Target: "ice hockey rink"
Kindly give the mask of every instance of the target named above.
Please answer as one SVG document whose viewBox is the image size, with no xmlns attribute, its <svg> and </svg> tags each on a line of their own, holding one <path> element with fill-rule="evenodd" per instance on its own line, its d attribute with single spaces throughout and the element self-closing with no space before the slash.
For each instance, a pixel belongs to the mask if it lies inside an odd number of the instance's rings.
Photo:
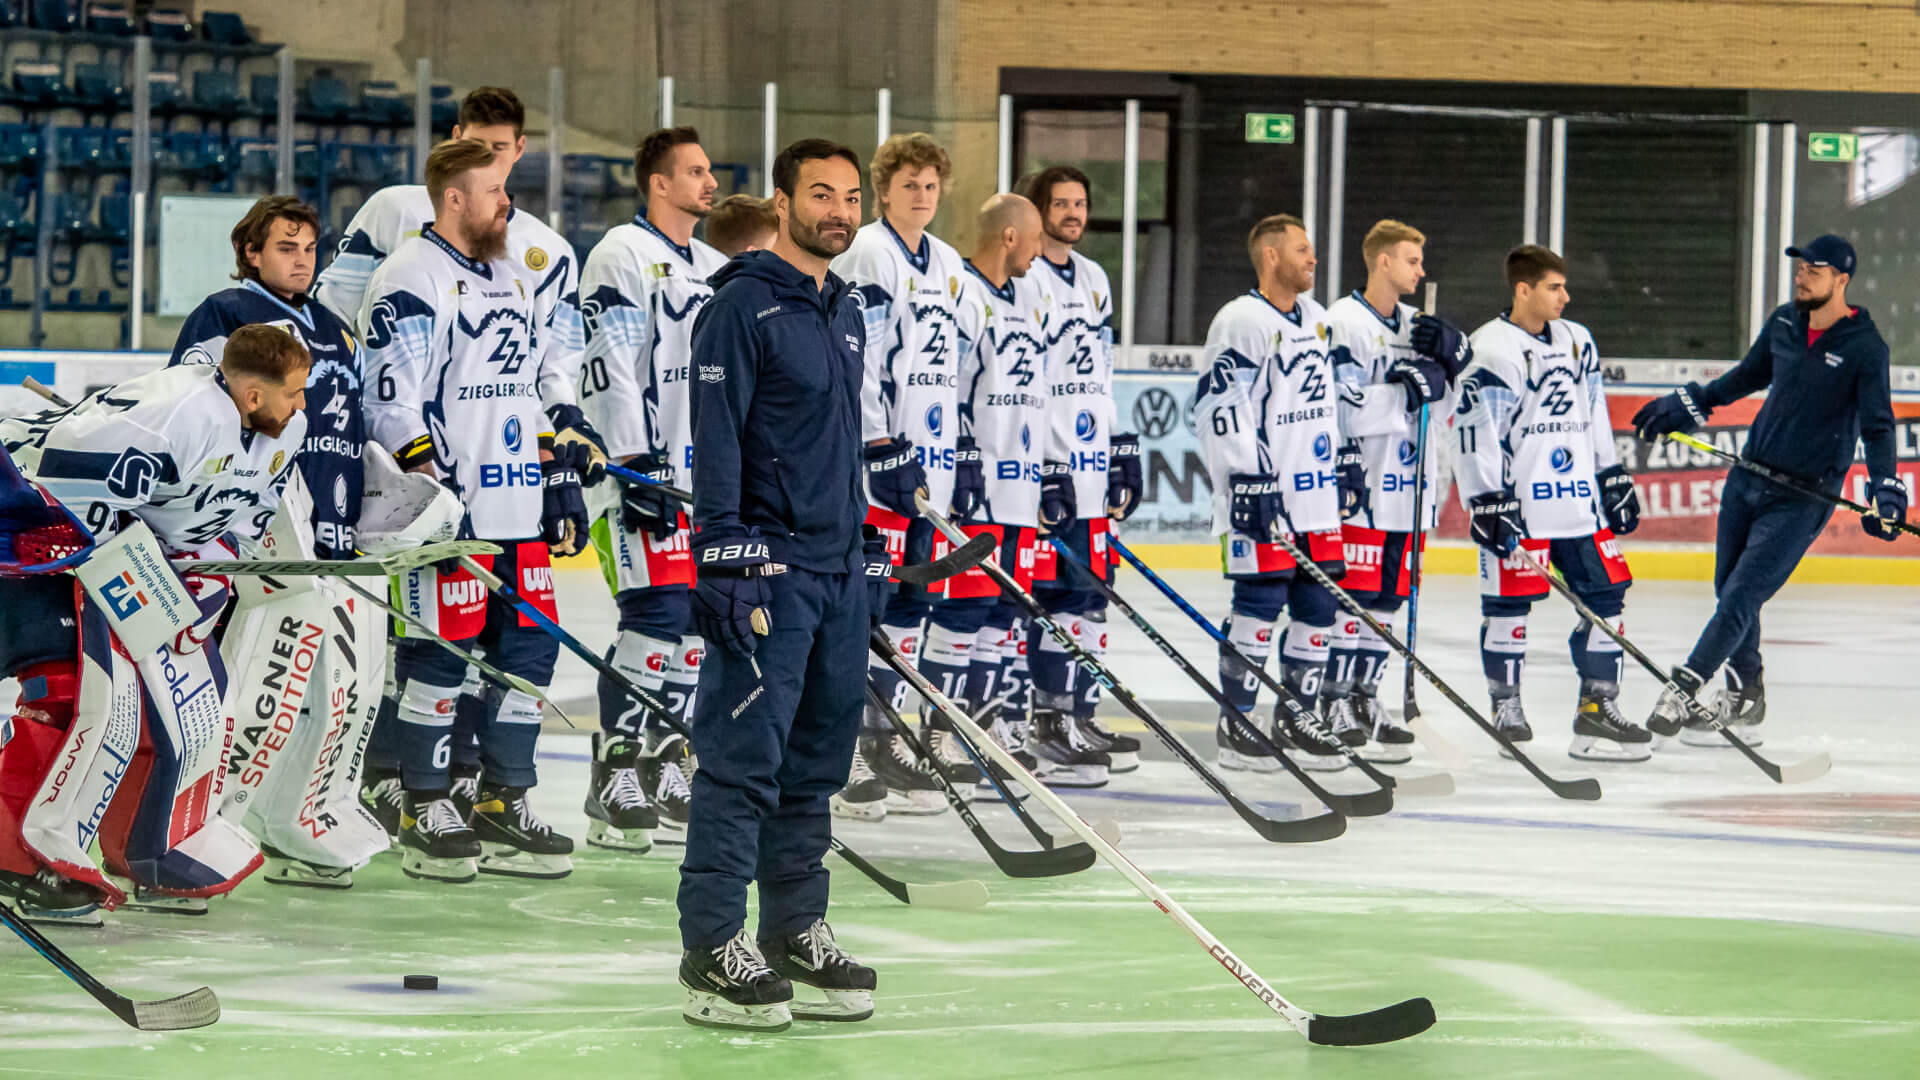
<svg viewBox="0 0 1920 1080">
<path fill-rule="evenodd" d="M 1258 1003 L 1187 936 L 1104 864 L 1068 877 L 1018 881 L 1002 877 L 952 814 L 837 827 L 838 836 L 893 876 L 917 883 L 977 878 L 992 894 L 984 910 L 959 913 L 905 906 L 835 858 L 832 921 L 843 944 L 879 970 L 878 1014 L 864 1025 L 806 1024 L 765 1037 L 690 1028 L 681 1020 L 674 905 L 677 847 L 634 858 L 582 847 L 572 878 L 558 884 L 487 878 L 454 888 L 409 881 L 384 854 L 341 894 L 246 883 L 204 917 L 114 912 L 104 928 L 49 931 L 84 965 L 130 997 L 162 997 L 209 984 L 223 1001 L 222 1022 L 202 1030 L 149 1035 L 126 1029 L 49 967 L 17 955 L 0 990 L 0 1074 L 87 1077 L 597 1076 L 942 1077 L 1249 1075 L 1336 1077 L 1709 1077 L 1739 1079 L 1920 1076 L 1920 898 L 1920 742 L 1910 720 L 1920 626 L 1912 588 L 1792 585 L 1766 609 L 1767 756 L 1784 763 L 1826 750 L 1832 774 L 1800 787 L 1778 787 L 1732 750 L 1667 749 L 1646 765 L 1589 765 L 1564 756 L 1576 684 L 1562 643 L 1574 620 L 1557 597 L 1537 606 L 1526 695 L 1538 764 L 1557 777 L 1597 776 L 1606 792 L 1599 803 L 1560 802 L 1427 686 L 1420 698 L 1436 729 L 1471 759 L 1449 797 L 1401 800 L 1387 816 L 1350 819 L 1345 836 L 1315 845 L 1266 844 L 1153 741 L 1141 770 L 1068 800 L 1085 815 L 1118 823 L 1122 849 L 1283 994 L 1319 1013 L 1358 1012 L 1421 994 L 1433 1000 L 1440 1022 L 1411 1041 L 1356 1050 L 1310 1046 Z M 1211 762 L 1211 705 L 1118 615 L 1111 622 L 1112 667 Z M 1420 652 L 1477 707 L 1483 702 L 1472 579 L 1432 577 L 1423 600 Z M 1711 608 L 1705 583 L 1639 582 L 1629 594 L 1628 634 L 1663 663 L 1679 658 Z M 555 826 L 582 837 L 587 739 L 549 725 L 537 808 Z M 563 571 L 560 604 L 570 629 L 592 643 L 610 637 L 613 609 L 595 573 Z M 1119 589 L 1208 672 L 1214 664 L 1208 641 L 1130 571 Z M 1280 814 L 1318 809 L 1290 779 L 1227 774 L 1234 787 Z M 565 657 L 555 694 L 583 727 L 593 724 L 592 675 Z M 1226 594 L 1218 575 L 1187 569 L 1167 576 L 1217 618 Z M 982 805 L 981 820 L 1009 848 L 1034 846 L 1004 808 Z M 1652 679 L 1630 671 L 1622 698 L 1629 714 L 1642 716 L 1656 697 Z M 437 974 L 438 992 L 403 991 L 405 974 Z M 1327 781 L 1337 791 L 1364 786 L 1350 771 Z M 1433 771 L 1424 754 L 1400 773 Z M 1113 726 L 1140 730 L 1109 704 Z"/>
</svg>

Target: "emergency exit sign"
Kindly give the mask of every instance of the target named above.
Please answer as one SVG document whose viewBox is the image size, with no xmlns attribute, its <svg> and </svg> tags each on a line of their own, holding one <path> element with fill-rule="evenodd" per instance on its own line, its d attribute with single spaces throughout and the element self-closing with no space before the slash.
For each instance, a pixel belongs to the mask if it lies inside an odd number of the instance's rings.
<svg viewBox="0 0 1920 1080">
<path fill-rule="evenodd" d="M 1824 133 L 1814 132 L 1808 134 L 1808 160 L 1819 162 L 1853 162 L 1858 155 L 1858 136 L 1850 133 Z"/>
<path fill-rule="evenodd" d="M 1289 144 L 1295 142 L 1295 119 L 1293 114 L 1277 114 L 1247 113 L 1245 117 L 1245 141 L 1251 143 L 1272 143 Z"/>
</svg>

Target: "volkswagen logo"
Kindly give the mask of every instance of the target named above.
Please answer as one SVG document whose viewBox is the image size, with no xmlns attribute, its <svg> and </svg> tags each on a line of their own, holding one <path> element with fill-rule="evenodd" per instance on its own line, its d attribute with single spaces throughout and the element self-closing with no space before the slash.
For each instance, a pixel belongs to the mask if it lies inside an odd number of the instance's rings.
<svg viewBox="0 0 1920 1080">
<path fill-rule="evenodd" d="M 1172 433 L 1179 411 L 1176 398 L 1163 388 L 1153 387 L 1142 392 L 1135 401 L 1132 413 L 1134 428 L 1144 438 L 1162 438 Z"/>
</svg>

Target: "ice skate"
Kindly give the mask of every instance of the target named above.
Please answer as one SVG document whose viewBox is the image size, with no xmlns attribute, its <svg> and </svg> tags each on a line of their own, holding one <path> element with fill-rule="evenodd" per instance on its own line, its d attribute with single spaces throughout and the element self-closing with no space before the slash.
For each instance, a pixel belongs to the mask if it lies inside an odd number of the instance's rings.
<svg viewBox="0 0 1920 1080">
<path fill-rule="evenodd" d="M 363 778 L 359 794 L 360 801 L 387 832 L 391 844 L 397 844 L 400 839 L 403 791 L 402 781 L 398 770 L 377 770 L 369 769 Z"/>
<path fill-rule="evenodd" d="M 692 774 L 692 759 L 685 738 L 677 734 L 648 737 L 649 749 L 643 750 L 639 762 L 639 775 L 644 792 L 658 819 L 659 831 L 653 839 L 663 843 L 683 843 L 691 798 L 689 782 Z"/>
<path fill-rule="evenodd" d="M 1656 748 L 1675 735 L 1692 719 L 1692 711 L 1689 706 L 1689 699 L 1696 700 L 1703 686 L 1703 679 L 1682 664 L 1671 669 L 1669 681 L 1683 693 L 1677 694 L 1671 689 L 1664 689 L 1645 725 L 1655 737 Z"/>
<path fill-rule="evenodd" d="M 846 786 L 830 798 L 830 808 L 834 817 L 846 820 L 867 821 L 881 821 L 886 817 L 887 787 L 871 769 L 860 750 L 856 748 L 853 755 Z"/>
<path fill-rule="evenodd" d="M 926 733 L 932 754 L 945 768 L 948 776 L 955 785 L 963 789 L 980 781 L 983 775 L 954 731 L 949 726 L 929 724 Z"/>
<path fill-rule="evenodd" d="M 1225 715 L 1218 719 L 1216 727 L 1217 764 L 1223 770 L 1271 773 L 1279 770 L 1282 766 L 1276 757 L 1244 731 L 1242 725 L 1230 721 Z M 1259 722 L 1250 714 L 1242 714 L 1245 726 L 1255 726 Z"/>
<path fill-rule="evenodd" d="M 31 875 L 0 871 L 0 892 L 11 897 L 22 915 L 28 922 L 44 926 L 99 928 L 104 925 L 99 893 L 92 887 L 64 877 L 43 866 Z"/>
<path fill-rule="evenodd" d="M 687 992 L 682 1016 L 690 1025 L 777 1034 L 791 1026 L 792 982 L 774 972 L 743 929 L 725 943 L 712 949 L 690 949 L 683 952 L 678 979 Z"/>
<path fill-rule="evenodd" d="M 465 884 L 475 879 L 476 861 L 482 850 L 474 831 L 460 818 L 448 793 L 441 791 L 405 792 L 403 799 L 401 845 L 403 849 L 402 871 L 410 878 Z"/>
<path fill-rule="evenodd" d="M 658 815 L 647 799 L 637 768 L 640 756 L 640 745 L 628 737 L 596 732 L 592 736 L 593 758 L 583 809 L 590 822 L 585 842 L 593 846 L 636 854 L 650 851 L 653 845 L 652 834 L 659 825 Z"/>
<path fill-rule="evenodd" d="M 1311 707 L 1301 709 L 1297 716 L 1283 705 L 1276 704 L 1274 715 L 1276 727 L 1285 737 L 1296 764 L 1314 771 L 1337 771 L 1347 768 L 1346 744 L 1329 729 L 1325 721 Z"/>
<path fill-rule="evenodd" d="M 1106 752 L 1094 749 L 1082 736 L 1070 713 L 1058 709 L 1038 708 L 1034 714 L 1034 724 L 1028 748 L 1053 766 L 1046 778 L 1048 787 L 1085 788 L 1105 787 L 1109 779 L 1110 759 Z"/>
<path fill-rule="evenodd" d="M 1590 761 L 1631 762 L 1645 761 L 1651 757 L 1651 735 L 1648 730 L 1628 720 L 1617 705 L 1618 683 L 1590 679 L 1582 681 L 1580 701 L 1574 723 L 1574 737 L 1568 751 L 1570 757 Z"/>
<path fill-rule="evenodd" d="M 759 949 L 771 970 L 788 980 L 823 992 L 825 1002 L 805 1001 L 793 996 L 789 1007 L 792 1016 L 799 1019 L 844 1022 L 862 1021 L 873 1016 L 873 995 L 877 980 L 873 969 L 860 964 L 836 944 L 831 928 L 821 919 L 801 932 L 759 942 Z"/>
<path fill-rule="evenodd" d="M 860 749 L 870 767 L 887 788 L 885 807 L 887 814 L 930 815 L 945 812 L 947 805 L 937 781 L 919 760 L 913 748 L 901 734 L 888 732 L 876 732 L 860 736 Z"/>
<path fill-rule="evenodd" d="M 1396 717 L 1392 715 L 1372 692 L 1356 689 L 1348 700 L 1357 722 L 1371 735 L 1365 747 L 1357 752 L 1364 760 L 1384 764 L 1401 764 L 1411 761 L 1414 736 L 1410 729 Z"/>
<path fill-rule="evenodd" d="M 571 839 L 554 831 L 535 815 L 527 797 L 527 789 L 516 787 L 482 788 L 471 819 L 473 832 L 482 849 L 476 869 L 481 873 L 549 880 L 564 878 L 573 870 L 570 856 L 575 848 Z"/>
<path fill-rule="evenodd" d="M 1133 736 L 1111 731 L 1100 722 L 1097 716 L 1075 717 L 1074 722 L 1082 741 L 1094 749 L 1106 753 L 1110 759 L 1109 772 L 1115 774 L 1131 772 L 1139 768 L 1140 741 Z"/>
<path fill-rule="evenodd" d="M 352 886 L 352 868 L 322 865 L 295 858 L 266 845 L 262 845 L 265 862 L 262 878 L 270 884 L 329 889 L 346 889 Z"/>
<path fill-rule="evenodd" d="M 1758 679 L 1744 685 L 1732 671 L 1728 669 L 1725 689 L 1716 693 L 1710 707 L 1721 722 L 1751 747 L 1763 746 L 1764 735 L 1759 726 L 1764 719 L 1766 708 L 1763 683 Z M 1703 721 L 1690 721 L 1681 728 L 1679 739 L 1684 745 L 1707 748 L 1733 748 L 1731 744 L 1711 725 Z"/>
<path fill-rule="evenodd" d="M 1510 742 L 1516 744 L 1523 744 L 1531 741 L 1533 733 L 1524 713 L 1522 699 L 1517 685 L 1496 684 L 1492 697 L 1494 715 L 1492 719 L 1496 730 Z M 1503 757 L 1513 757 L 1503 746 L 1501 753 Z"/>
</svg>

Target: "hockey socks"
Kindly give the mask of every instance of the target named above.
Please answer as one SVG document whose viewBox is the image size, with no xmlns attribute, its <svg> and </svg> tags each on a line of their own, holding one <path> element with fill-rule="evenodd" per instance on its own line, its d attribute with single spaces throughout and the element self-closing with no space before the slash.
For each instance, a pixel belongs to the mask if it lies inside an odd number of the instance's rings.
<svg viewBox="0 0 1920 1080">
<path fill-rule="evenodd" d="M 621 630 L 606 655 L 609 663 L 643 689 L 662 696 L 670 659 L 678 651 L 677 643 L 645 635 L 635 631 Z M 600 674 L 596 683 L 601 729 L 605 733 L 631 739 L 639 739 L 646 727 L 645 706 L 606 674 Z"/>
</svg>

